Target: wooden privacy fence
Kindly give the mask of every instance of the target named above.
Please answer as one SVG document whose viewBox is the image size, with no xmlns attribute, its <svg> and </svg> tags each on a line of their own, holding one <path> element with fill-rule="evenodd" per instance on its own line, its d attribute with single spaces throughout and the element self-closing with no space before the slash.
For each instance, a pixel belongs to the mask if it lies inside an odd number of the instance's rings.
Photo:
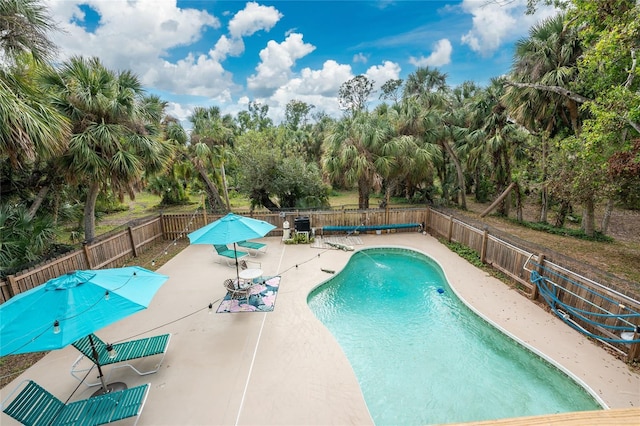
<svg viewBox="0 0 640 426">
<path fill-rule="evenodd" d="M 150 218 L 142 223 L 124 230 L 100 236 L 96 241 L 83 245 L 81 249 L 70 252 L 18 273 L 8 276 L 6 280 L 0 282 L 0 304 L 14 295 L 26 291 L 62 274 L 79 269 L 97 269 L 121 266 L 144 251 L 158 240 L 175 240 L 187 237 L 188 233 L 216 220 L 222 216 L 208 214 L 202 211 L 194 214 L 163 214 Z M 282 235 L 285 220 L 293 230 L 296 217 L 304 216 L 308 217 L 313 227 L 357 225 L 376 225 L 417 222 L 423 224 L 429 209 L 412 209 L 362 210 L 343 209 L 336 211 L 294 211 L 277 213 L 267 212 L 252 213 L 247 211 L 237 213 L 266 221 L 276 226 L 271 235 Z"/>
<path fill-rule="evenodd" d="M 235 212 L 271 223 L 276 227 L 269 235 L 282 236 L 285 222 L 294 230 L 295 219 L 301 217 L 308 218 L 311 227 L 317 234 L 320 229 L 327 226 L 358 227 L 414 223 L 421 224 L 423 229 L 435 236 L 469 247 L 478 253 L 482 262 L 498 270 L 514 281 L 519 291 L 533 299 L 538 299 L 537 286 L 530 281 L 530 272 L 524 267 L 529 263 L 532 268 L 543 265 L 547 273 L 565 277 L 556 279 L 563 288 L 565 301 L 573 303 L 580 309 L 599 307 L 603 312 L 620 313 L 621 307 L 640 313 L 640 303 L 630 295 L 611 285 L 604 285 L 591 280 L 563 265 L 545 253 L 538 253 L 518 247 L 490 233 L 488 228 L 480 229 L 442 212 L 427 207 L 403 209 L 342 209 L 329 211 L 251 212 Z M 0 303 L 19 293 L 39 285 L 62 274 L 78 269 L 95 269 L 121 266 L 147 249 L 158 240 L 175 240 L 187 237 L 188 233 L 216 220 L 221 216 L 202 212 L 193 214 L 162 214 L 122 231 L 106 235 L 76 251 L 65 254 L 48 262 L 10 276 L 4 281 L 0 281 Z M 638 356 L 640 345 L 612 342 L 611 346 L 628 355 Z M 579 324 L 585 329 L 610 337 L 618 336 L 605 329 L 600 329 L 592 324 Z M 608 320 L 611 324 L 623 326 L 623 321 L 613 315 Z M 387 232 L 414 232 L 415 229 L 391 229 Z"/>
<path fill-rule="evenodd" d="M 89 244 L 84 244 L 81 249 L 64 254 L 28 269 L 15 274 L 9 275 L 5 281 L 0 281 L 0 303 L 4 302 L 14 295 L 31 289 L 51 279 L 72 271 L 80 269 L 96 269 L 116 267 L 120 267 L 128 260 L 143 252 L 158 240 L 163 238 L 162 227 L 162 216 L 156 216 L 139 225 L 130 227 L 121 231 L 100 236 L 96 241 Z"/>
</svg>

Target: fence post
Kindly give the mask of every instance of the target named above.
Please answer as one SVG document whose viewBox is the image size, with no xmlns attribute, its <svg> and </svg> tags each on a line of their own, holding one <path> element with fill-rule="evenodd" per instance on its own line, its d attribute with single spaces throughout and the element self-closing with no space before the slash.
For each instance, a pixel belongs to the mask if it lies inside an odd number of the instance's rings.
<svg viewBox="0 0 640 426">
<path fill-rule="evenodd" d="M 83 242 L 82 246 L 85 259 L 88 267 L 87 269 L 93 269 L 92 264 L 91 266 L 90 254 L 89 250 L 87 246 L 87 242 Z"/>
<path fill-rule="evenodd" d="M 427 206 L 426 210 L 424 227 L 423 228 L 424 231 L 430 233 L 430 228 L 431 208 Z"/>
<path fill-rule="evenodd" d="M 16 296 L 15 295 L 20 293 L 20 289 L 19 289 L 17 281 L 15 277 L 15 275 L 8 275 L 7 277 L 9 284 L 8 289 L 9 287 L 10 297 Z"/>
<path fill-rule="evenodd" d="M 542 277 L 543 273 L 543 264 L 545 260 L 545 256 L 543 253 L 539 253 L 538 256 L 538 264 L 539 264 L 538 268 L 538 272 Z M 534 283 L 534 285 L 531 296 L 529 297 L 533 300 L 537 300 L 539 296 L 538 285 Z"/>
<path fill-rule="evenodd" d="M 203 226 L 206 226 L 208 224 L 208 220 L 206 207 L 203 202 L 203 218 L 204 222 Z"/>
<path fill-rule="evenodd" d="M 453 223 L 453 215 L 450 215 L 449 218 L 448 234 L 447 237 L 448 242 L 451 242 L 452 237 Z"/>
<path fill-rule="evenodd" d="M 138 257 L 136 244 L 135 243 L 132 229 L 129 225 L 128 230 L 128 232 L 132 249 L 133 255 L 134 257 Z"/>
<path fill-rule="evenodd" d="M 160 223 L 162 236 L 164 240 L 166 240 L 168 239 L 165 232 L 164 215 L 164 213 L 160 213 Z"/>
<path fill-rule="evenodd" d="M 627 362 L 632 363 L 636 358 L 640 357 L 640 343 L 634 343 L 630 345 L 629 351 L 627 357 Z M 636 325 L 636 326 L 634 331 L 633 340 L 638 340 L 640 337 L 640 326 Z"/>
<path fill-rule="evenodd" d="M 486 263 L 486 255 L 488 239 L 489 232 L 488 231 L 488 227 L 485 225 L 483 229 L 483 236 L 481 249 L 480 260 L 483 264 Z"/>
</svg>

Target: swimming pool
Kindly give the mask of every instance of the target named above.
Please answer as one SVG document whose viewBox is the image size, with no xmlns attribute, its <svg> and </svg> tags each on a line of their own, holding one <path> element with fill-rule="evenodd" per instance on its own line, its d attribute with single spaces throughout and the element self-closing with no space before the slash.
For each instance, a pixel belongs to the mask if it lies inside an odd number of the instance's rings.
<svg viewBox="0 0 640 426">
<path fill-rule="evenodd" d="M 308 306 L 334 335 L 352 365 L 371 415 L 376 425 L 411 425 L 462 422 L 598 409 L 602 408 L 589 393 L 557 368 L 499 331 L 470 310 L 451 290 L 439 265 L 429 257 L 412 250 L 393 248 L 375 248 L 355 252 L 342 272 L 311 292 L 308 298 Z"/>
</svg>

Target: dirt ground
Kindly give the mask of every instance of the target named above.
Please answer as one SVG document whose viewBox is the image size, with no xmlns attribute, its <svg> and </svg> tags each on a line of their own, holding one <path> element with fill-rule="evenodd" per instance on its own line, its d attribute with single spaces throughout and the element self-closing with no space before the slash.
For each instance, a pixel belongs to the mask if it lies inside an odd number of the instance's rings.
<svg viewBox="0 0 640 426">
<path fill-rule="evenodd" d="M 610 274 L 625 282 L 619 283 L 632 290 L 636 295 L 640 295 L 640 211 L 615 209 L 611 217 L 607 235 L 613 238 L 613 242 L 590 241 L 577 238 L 552 234 L 538 231 L 519 225 L 513 221 L 498 216 L 493 213 L 480 219 L 480 215 L 488 207 L 490 203 L 480 204 L 468 199 L 468 211 L 455 210 L 455 213 L 469 218 L 475 221 L 481 221 L 490 226 L 524 241 L 533 243 L 543 250 L 547 249 L 602 271 L 601 275 Z M 539 221 L 539 206 L 532 204 L 528 204 L 523 211 L 524 221 L 535 222 Z M 599 230 L 603 214 L 603 210 L 597 210 L 596 215 L 596 229 Z M 555 218 L 554 213 L 550 213 L 547 218 L 551 223 Z M 515 219 L 515 211 L 511 211 L 510 217 Z M 575 229 L 580 225 L 574 224 Z"/>
</svg>

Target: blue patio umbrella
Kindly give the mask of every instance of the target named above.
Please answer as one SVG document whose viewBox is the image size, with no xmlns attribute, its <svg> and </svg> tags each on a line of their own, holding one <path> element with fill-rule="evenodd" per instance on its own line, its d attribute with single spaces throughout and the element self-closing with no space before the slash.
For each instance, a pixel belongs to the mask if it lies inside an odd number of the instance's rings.
<svg viewBox="0 0 640 426">
<path fill-rule="evenodd" d="M 236 242 L 262 237 L 277 227 L 264 221 L 243 216 L 232 213 L 228 214 L 217 220 L 195 231 L 188 234 L 189 239 L 191 244 L 234 244 L 234 253 L 236 253 L 236 269 L 238 273 L 238 266 L 236 246 Z"/>
<path fill-rule="evenodd" d="M 0 305 L 0 356 L 60 349 L 100 329 L 147 307 L 155 294 L 168 277 L 138 266 L 96 270 L 80 270 L 62 275 L 39 286 L 17 295 Z M 102 373 L 98 364 L 101 380 Z M 107 390 L 103 381 L 103 389 Z"/>
</svg>

